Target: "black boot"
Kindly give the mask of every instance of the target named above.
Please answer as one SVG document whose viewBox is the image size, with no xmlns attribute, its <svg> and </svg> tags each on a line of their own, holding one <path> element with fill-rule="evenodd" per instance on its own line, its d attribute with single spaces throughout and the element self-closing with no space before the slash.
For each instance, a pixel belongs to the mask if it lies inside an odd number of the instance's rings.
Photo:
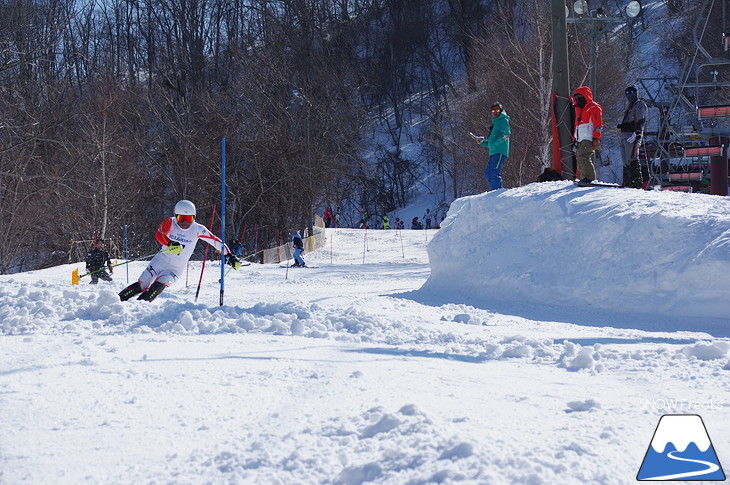
<svg viewBox="0 0 730 485">
<path fill-rule="evenodd" d="M 629 165 L 629 177 L 628 186 L 634 188 L 643 188 L 643 178 L 640 164 L 638 160 L 632 160 Z"/>
<path fill-rule="evenodd" d="M 142 292 L 142 289 L 138 281 L 133 283 L 124 289 L 118 294 L 121 301 L 126 301 L 138 294 Z"/>
<path fill-rule="evenodd" d="M 156 281 L 146 290 L 138 297 L 138 300 L 144 300 L 150 302 L 154 300 L 166 287 L 164 284 Z"/>
</svg>

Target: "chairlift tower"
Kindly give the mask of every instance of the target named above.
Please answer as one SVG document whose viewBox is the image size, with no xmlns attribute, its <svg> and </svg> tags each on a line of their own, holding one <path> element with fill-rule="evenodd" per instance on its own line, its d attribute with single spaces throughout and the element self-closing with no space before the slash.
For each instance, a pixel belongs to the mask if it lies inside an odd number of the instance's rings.
<svg viewBox="0 0 730 485">
<path fill-rule="evenodd" d="M 635 0 L 629 1 L 622 11 L 625 16 L 608 17 L 603 8 L 590 9 L 588 0 L 577 0 L 573 5 L 573 17 L 564 0 L 552 0 L 553 72 L 553 168 L 565 178 L 571 178 L 575 176 L 571 146 L 572 137 L 571 128 L 572 123 L 571 108 L 567 99 L 570 95 L 569 76 L 569 67 L 566 23 L 577 24 L 589 38 L 591 43 L 591 53 L 589 75 L 589 88 L 596 95 L 596 75 L 598 55 L 598 39 L 604 25 L 608 23 L 619 23 L 630 22 L 640 14 L 642 9 L 640 2 Z"/>
<path fill-rule="evenodd" d="M 576 0 L 573 5 L 573 15 L 567 14 L 566 23 L 577 25 L 590 41 L 589 87 L 595 96 L 597 89 L 597 76 L 596 76 L 598 56 L 598 41 L 601 34 L 607 24 L 617 24 L 632 23 L 641 12 L 642 8 L 640 2 L 635 0 L 628 2 L 622 11 L 623 15 L 615 16 L 608 16 L 608 13 L 604 7 L 599 7 L 591 10 L 588 0 Z"/>
<path fill-rule="evenodd" d="M 724 79 L 722 74 L 728 71 L 719 67 L 730 66 L 730 37 L 727 32 L 727 8 L 723 3 L 723 22 L 722 47 L 728 57 L 715 57 L 703 46 L 700 32 L 712 12 L 712 0 L 705 0 L 699 11 L 693 31 L 693 41 L 695 45 L 698 61 L 688 64 L 680 78 L 644 78 L 640 80 L 649 104 L 660 111 L 660 122 L 655 141 L 643 144 L 643 159 L 655 184 L 667 190 L 702 191 L 717 195 L 728 195 L 728 147 L 730 143 L 730 103 L 728 99 L 717 98 L 716 94 L 724 92 L 720 89 L 730 87 L 730 81 Z M 659 169 L 654 171 L 658 161 Z"/>
</svg>

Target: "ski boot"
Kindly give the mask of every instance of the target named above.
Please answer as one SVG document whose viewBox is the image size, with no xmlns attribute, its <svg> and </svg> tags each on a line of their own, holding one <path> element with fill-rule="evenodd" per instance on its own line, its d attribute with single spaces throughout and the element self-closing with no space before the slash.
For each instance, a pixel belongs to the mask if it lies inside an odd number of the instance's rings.
<svg viewBox="0 0 730 485">
<path fill-rule="evenodd" d="M 138 300 L 144 300 L 150 302 L 154 300 L 166 287 L 163 283 L 156 281 L 146 290 L 138 297 Z"/>
<path fill-rule="evenodd" d="M 133 283 L 124 289 L 118 294 L 121 301 L 126 301 L 138 294 L 142 292 L 142 289 L 138 281 Z"/>
</svg>

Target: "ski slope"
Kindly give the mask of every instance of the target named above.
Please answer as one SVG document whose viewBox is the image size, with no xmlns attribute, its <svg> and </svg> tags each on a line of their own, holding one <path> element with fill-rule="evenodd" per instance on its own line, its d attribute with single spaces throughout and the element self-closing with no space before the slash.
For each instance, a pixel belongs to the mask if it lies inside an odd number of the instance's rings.
<svg viewBox="0 0 730 485">
<path fill-rule="evenodd" d="M 633 484 L 660 416 L 666 413 L 701 413 L 721 463 L 730 463 L 730 376 L 727 301 L 706 298 L 728 287 L 728 199 L 699 195 L 576 187 L 558 182 L 497 191 L 456 201 L 440 231 L 328 229 L 326 246 L 303 256 L 314 268 L 292 269 L 256 264 L 227 273 L 223 306 L 219 306 L 219 262 L 208 262 L 198 302 L 194 299 L 201 263 L 191 263 L 189 275 L 152 302 L 119 302 L 116 294 L 127 284 L 125 267 L 118 268 L 111 283 L 70 285 L 70 273 L 78 264 L 0 277 L 0 484 L 365 484 L 477 483 L 482 484 Z M 704 282 L 690 263 L 668 268 L 657 249 L 671 248 L 700 259 Z M 678 312 L 697 297 L 706 303 L 687 316 Z M 561 253 L 581 260 L 591 251 L 592 272 Z M 128 265 L 131 280 L 145 268 L 142 262 Z M 641 276 L 648 265 L 656 269 L 651 278 Z M 637 270 L 611 272 L 612 264 Z"/>
</svg>

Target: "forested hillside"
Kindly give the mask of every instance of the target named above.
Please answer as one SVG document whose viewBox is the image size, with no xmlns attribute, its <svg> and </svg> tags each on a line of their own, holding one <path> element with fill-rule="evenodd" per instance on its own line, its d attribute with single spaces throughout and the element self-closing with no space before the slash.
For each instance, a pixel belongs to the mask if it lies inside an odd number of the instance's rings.
<svg viewBox="0 0 730 485">
<path fill-rule="evenodd" d="M 550 159 L 551 30 L 549 1 L 531 0 L 114 0 L 101 2 L 69 0 L 2 0 L 0 22 L 0 273 L 11 273 L 68 261 L 71 241 L 88 240 L 94 234 L 121 244 L 124 225 L 128 226 L 133 257 L 155 249 L 151 234 L 176 201 L 184 197 L 197 202 L 201 222 L 207 224 L 212 206 L 220 199 L 220 138 L 227 138 L 227 220 L 229 234 L 255 224 L 260 245 L 274 242 L 276 231 L 307 227 L 327 201 L 340 208 L 346 225 L 360 208 L 377 215 L 406 205 L 417 192 L 429 193 L 436 204 L 487 189 L 482 172 L 487 153 L 468 138 L 469 131 L 484 134 L 488 128 L 487 106 L 501 100 L 513 121 L 513 149 L 504 174 L 506 187 L 531 183 Z M 609 124 L 638 40 L 647 27 L 641 17 L 627 28 L 607 30 L 600 38 L 599 88 Z M 582 32 L 570 31 L 572 86 L 585 84 L 589 45 Z M 668 15 L 689 14 L 699 1 L 673 0 Z"/>
</svg>

